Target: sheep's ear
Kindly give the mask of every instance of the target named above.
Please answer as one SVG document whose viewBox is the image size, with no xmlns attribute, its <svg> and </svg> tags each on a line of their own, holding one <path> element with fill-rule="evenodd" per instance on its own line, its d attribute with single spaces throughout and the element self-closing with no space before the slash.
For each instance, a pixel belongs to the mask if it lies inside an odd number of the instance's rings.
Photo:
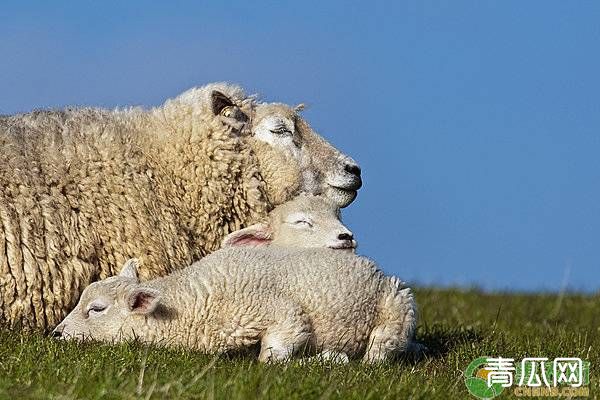
<svg viewBox="0 0 600 400">
<path fill-rule="evenodd" d="M 211 96 L 212 110 L 215 115 L 219 115 L 225 107 L 234 106 L 234 104 L 227 96 L 222 93 L 218 91 L 212 91 Z"/>
<path fill-rule="evenodd" d="M 297 104 L 294 108 L 294 111 L 298 113 L 299 112 L 300 112 L 304 111 L 305 107 L 306 107 L 304 103 L 299 103 L 301 104 Z"/>
<path fill-rule="evenodd" d="M 138 280 L 138 276 L 137 271 L 138 270 L 139 260 L 135 258 L 131 258 L 125 262 L 118 276 L 121 277 L 128 278 L 132 278 L 136 280 Z"/>
<path fill-rule="evenodd" d="M 268 225 L 260 223 L 259 224 L 255 224 L 243 229 L 231 233 L 225 237 L 222 243 L 222 248 L 226 247 L 245 246 L 255 247 L 268 245 L 272 240 L 271 235 L 271 231 Z"/>
<path fill-rule="evenodd" d="M 129 291 L 126 299 L 128 310 L 134 314 L 146 315 L 151 313 L 155 310 L 159 303 L 160 297 L 160 291 L 148 287 L 140 286 Z"/>
</svg>

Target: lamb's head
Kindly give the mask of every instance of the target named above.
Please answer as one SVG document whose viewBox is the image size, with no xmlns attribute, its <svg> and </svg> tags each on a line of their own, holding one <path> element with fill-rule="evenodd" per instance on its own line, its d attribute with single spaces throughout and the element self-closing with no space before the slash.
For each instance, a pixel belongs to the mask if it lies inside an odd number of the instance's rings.
<svg viewBox="0 0 600 400">
<path fill-rule="evenodd" d="M 319 247 L 326 247 L 337 249 L 353 250 L 357 247 L 352 232 L 341 222 L 339 208 L 329 200 L 320 196 L 307 195 L 303 194 L 290 201 L 280 205 L 270 212 L 267 223 L 259 223 L 232 233 L 225 237 L 222 247 L 241 246 L 256 246 L 273 245 L 310 248 Z"/>
<path fill-rule="evenodd" d="M 77 305 L 54 330 L 52 334 L 55 338 L 85 340 L 116 341 L 132 337 L 135 333 L 129 327 L 136 326 L 143 327 L 145 317 L 154 312 L 159 302 L 159 292 L 155 289 L 140 284 L 137 275 L 137 260 L 131 259 L 126 262 L 118 276 L 114 276 L 91 284 L 84 290 Z"/>
<path fill-rule="evenodd" d="M 358 164 L 335 148 L 313 130 L 305 120 L 298 115 L 300 109 L 277 103 L 261 103 L 256 106 L 252 120 L 251 133 L 251 142 L 261 168 L 261 174 L 266 178 L 267 184 L 274 189 L 291 186 L 286 183 L 292 181 L 290 174 L 297 173 L 298 186 L 291 196 L 300 192 L 325 196 L 340 207 L 345 207 L 353 201 L 362 183 Z M 290 193 L 277 196 L 269 195 L 275 198 L 274 204 L 279 204 L 291 198 Z"/>
</svg>

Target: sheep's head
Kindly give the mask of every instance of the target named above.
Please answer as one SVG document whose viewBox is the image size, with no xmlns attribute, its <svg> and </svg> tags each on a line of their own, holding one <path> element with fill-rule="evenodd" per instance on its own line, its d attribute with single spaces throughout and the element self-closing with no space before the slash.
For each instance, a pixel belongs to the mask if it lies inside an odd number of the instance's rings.
<svg viewBox="0 0 600 400">
<path fill-rule="evenodd" d="M 54 330 L 52 334 L 55 338 L 67 339 L 113 341 L 135 336 L 134 332 L 123 327 L 136 325 L 134 320 L 139 320 L 139 328 L 143 327 L 144 318 L 155 311 L 159 302 L 159 292 L 155 289 L 140 284 L 137 275 L 137 260 L 131 259 L 126 262 L 120 274 L 91 284 L 84 290 L 77 305 Z"/>
<path fill-rule="evenodd" d="M 256 246 L 273 245 L 310 248 L 319 247 L 326 247 L 337 249 L 355 250 L 356 244 L 352 232 L 341 222 L 339 208 L 329 200 L 319 196 L 301 195 L 275 208 L 269 215 L 267 223 L 259 223 L 232 233 L 225 237 L 222 247 L 243 246 Z"/>
<path fill-rule="evenodd" d="M 340 207 L 348 206 L 355 198 L 358 190 L 362 184 L 359 167 L 355 161 L 340 152 L 314 131 L 298 114 L 299 110 L 280 103 L 261 103 L 256 106 L 251 127 L 251 142 L 261 168 L 261 173 L 265 177 L 271 192 L 281 192 L 281 189 L 296 185 L 291 195 L 301 192 L 317 195 L 323 195 Z M 278 204 L 290 198 L 289 193 L 284 191 L 283 195 L 274 194 Z M 290 181 L 293 185 L 285 184 Z"/>
<path fill-rule="evenodd" d="M 187 105 L 190 112 L 195 114 L 200 118 L 205 118 L 207 123 L 221 123 L 229 127 L 228 134 L 237 136 L 247 144 L 257 161 L 260 175 L 265 183 L 267 195 L 271 204 L 278 205 L 301 193 L 325 196 L 341 208 L 349 205 L 355 198 L 362 183 L 359 167 L 355 161 L 335 148 L 313 130 L 299 114 L 300 107 L 293 108 L 279 103 L 257 103 L 254 97 L 246 96 L 240 87 L 224 83 L 213 83 L 200 88 L 190 89 L 173 100 L 165 102 L 165 107 Z"/>
</svg>

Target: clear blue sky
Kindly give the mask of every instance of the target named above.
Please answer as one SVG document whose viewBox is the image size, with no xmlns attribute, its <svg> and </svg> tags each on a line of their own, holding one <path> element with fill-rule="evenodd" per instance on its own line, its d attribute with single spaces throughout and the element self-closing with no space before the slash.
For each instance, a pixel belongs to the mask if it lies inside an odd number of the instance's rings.
<svg viewBox="0 0 600 400">
<path fill-rule="evenodd" d="M 345 212 L 345 220 L 358 237 L 361 252 L 379 261 L 385 270 L 414 283 L 477 286 L 488 289 L 559 290 L 565 281 L 573 289 L 600 290 L 600 1 L 427 1 L 397 2 L 297 1 L 286 4 L 239 1 L 216 2 L 56 1 L 3 1 L 0 14 L 0 114 L 69 105 L 155 105 L 187 88 L 218 80 L 235 81 L 268 100 L 309 104 L 305 116 L 319 132 L 362 164 L 365 184 L 356 201 Z"/>
</svg>

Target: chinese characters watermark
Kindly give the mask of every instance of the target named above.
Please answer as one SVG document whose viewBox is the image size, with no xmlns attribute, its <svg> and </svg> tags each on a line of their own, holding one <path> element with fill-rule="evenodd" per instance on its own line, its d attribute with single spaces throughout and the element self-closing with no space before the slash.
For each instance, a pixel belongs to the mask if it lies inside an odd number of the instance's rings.
<svg viewBox="0 0 600 400">
<path fill-rule="evenodd" d="M 465 383 L 470 393 L 477 397 L 489 399 L 497 396 L 506 388 L 514 387 L 513 392 L 515 396 L 522 397 L 547 396 L 571 396 L 584 397 L 589 396 L 589 369 L 590 363 L 579 358 L 571 357 L 559 357 L 552 360 L 546 357 L 526 357 L 517 362 L 514 358 L 494 357 L 481 357 L 471 362 L 465 371 Z"/>
</svg>

